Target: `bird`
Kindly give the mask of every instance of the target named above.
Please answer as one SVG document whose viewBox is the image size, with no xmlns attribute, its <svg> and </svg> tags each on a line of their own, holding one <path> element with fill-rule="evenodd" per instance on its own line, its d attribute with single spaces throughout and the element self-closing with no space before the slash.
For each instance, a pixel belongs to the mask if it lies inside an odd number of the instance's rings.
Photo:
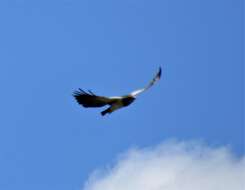
<svg viewBox="0 0 245 190">
<path fill-rule="evenodd" d="M 154 77 L 148 84 L 148 85 L 143 88 L 134 91 L 126 95 L 120 96 L 110 96 L 112 97 L 101 96 L 95 95 L 91 90 L 85 91 L 80 88 L 79 88 L 73 92 L 73 96 L 77 102 L 77 103 L 86 108 L 90 108 L 101 107 L 108 105 L 109 105 L 109 107 L 101 112 L 101 115 L 104 116 L 107 114 L 110 114 L 115 111 L 121 108 L 126 107 L 133 103 L 139 94 L 140 94 L 147 90 L 151 87 L 158 81 L 160 80 L 162 71 L 161 67 L 159 67 L 158 71 Z"/>
</svg>

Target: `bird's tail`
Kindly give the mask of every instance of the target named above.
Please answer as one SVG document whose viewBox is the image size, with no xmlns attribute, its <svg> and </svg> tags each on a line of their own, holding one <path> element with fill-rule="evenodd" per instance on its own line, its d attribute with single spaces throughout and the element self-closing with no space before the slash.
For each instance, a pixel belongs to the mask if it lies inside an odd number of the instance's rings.
<svg viewBox="0 0 245 190">
<path fill-rule="evenodd" d="M 112 113 L 111 112 L 110 108 L 107 109 L 101 112 L 102 117 L 103 116 L 108 113 Z"/>
</svg>

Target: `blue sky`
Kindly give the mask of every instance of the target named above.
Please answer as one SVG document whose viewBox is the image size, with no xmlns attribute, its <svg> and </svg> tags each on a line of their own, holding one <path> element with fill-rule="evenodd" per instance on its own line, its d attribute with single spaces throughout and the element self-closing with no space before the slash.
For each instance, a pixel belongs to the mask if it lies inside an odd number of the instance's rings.
<svg viewBox="0 0 245 190">
<path fill-rule="evenodd" d="M 229 146 L 236 156 L 244 156 L 243 95 L 243 10 L 242 1 L 236 0 L 180 0 L 148 1 L 137 0 L 115 1 L 109 0 L 101 1 L 55 0 L 51 1 L 9 0 L 1 0 L 0 5 L 0 83 L 1 87 L 0 153 L 0 188 L 6 190 L 42 189 L 51 190 L 80 189 L 92 171 L 114 161 L 116 156 L 131 147 L 142 147 L 153 146 L 172 138 L 185 141 L 192 140 L 202 140 L 211 147 L 222 146 Z M 85 109 L 76 104 L 71 94 L 77 88 L 89 89 L 100 95 L 122 95 L 142 87 L 153 77 L 159 66 L 163 68 L 162 80 L 150 90 L 140 96 L 133 105 L 105 117 L 100 116 L 101 109 Z"/>
</svg>

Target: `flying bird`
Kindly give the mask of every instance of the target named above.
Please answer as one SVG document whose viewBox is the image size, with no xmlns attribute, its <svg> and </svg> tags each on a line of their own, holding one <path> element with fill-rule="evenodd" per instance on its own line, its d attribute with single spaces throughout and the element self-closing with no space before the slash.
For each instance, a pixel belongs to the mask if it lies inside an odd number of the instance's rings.
<svg viewBox="0 0 245 190">
<path fill-rule="evenodd" d="M 81 105 L 86 108 L 93 107 L 102 107 L 108 105 L 109 105 L 109 107 L 100 113 L 103 117 L 105 114 L 109 114 L 119 109 L 130 105 L 135 100 L 138 95 L 147 90 L 151 87 L 160 79 L 161 75 L 161 67 L 160 67 L 157 73 L 147 86 L 143 88 L 134 91 L 127 95 L 121 96 L 114 96 L 110 97 L 100 96 L 95 95 L 92 91 L 85 92 L 85 91 L 79 88 L 78 90 L 74 91 L 73 95 L 77 102 Z"/>
</svg>

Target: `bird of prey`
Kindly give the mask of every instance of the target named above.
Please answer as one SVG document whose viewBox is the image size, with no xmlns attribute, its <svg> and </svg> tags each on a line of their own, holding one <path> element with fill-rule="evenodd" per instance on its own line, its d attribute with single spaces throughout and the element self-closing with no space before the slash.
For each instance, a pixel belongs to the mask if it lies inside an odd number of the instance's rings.
<svg viewBox="0 0 245 190">
<path fill-rule="evenodd" d="M 121 96 L 115 96 L 111 97 L 99 96 L 95 95 L 94 93 L 90 91 L 86 92 L 83 90 L 79 88 L 78 90 L 74 91 L 73 95 L 77 102 L 81 105 L 86 108 L 93 107 L 102 107 L 108 105 L 109 105 L 109 107 L 100 113 L 103 117 L 105 114 L 109 114 L 123 107 L 125 107 L 129 105 L 135 100 L 137 96 L 148 89 L 152 86 L 160 79 L 161 75 L 161 67 L 160 67 L 157 73 L 147 86 L 141 89 L 136 90 L 127 95 Z"/>
</svg>

